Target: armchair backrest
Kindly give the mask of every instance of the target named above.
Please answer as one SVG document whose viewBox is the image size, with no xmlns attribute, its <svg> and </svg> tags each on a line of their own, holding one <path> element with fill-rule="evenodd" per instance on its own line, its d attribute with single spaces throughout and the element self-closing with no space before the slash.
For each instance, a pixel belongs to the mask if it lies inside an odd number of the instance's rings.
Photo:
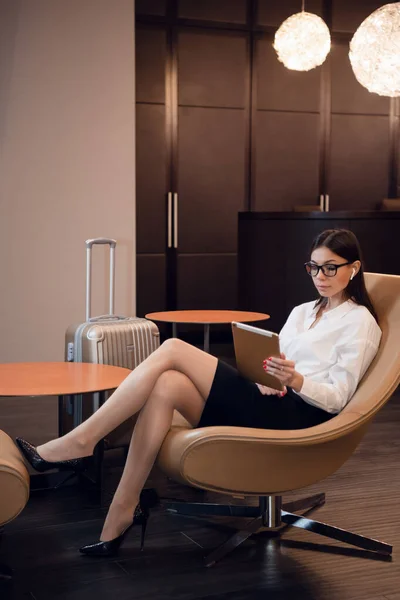
<svg viewBox="0 0 400 600">
<path fill-rule="evenodd" d="M 382 336 L 380 346 L 377 354 L 363 378 L 356 392 L 342 413 L 349 412 L 356 413 L 364 417 L 371 417 L 383 406 L 393 393 L 399 384 L 400 380 L 400 276 L 374 273 L 365 273 L 365 280 L 367 289 L 378 316 L 379 325 L 382 330 Z"/>
</svg>

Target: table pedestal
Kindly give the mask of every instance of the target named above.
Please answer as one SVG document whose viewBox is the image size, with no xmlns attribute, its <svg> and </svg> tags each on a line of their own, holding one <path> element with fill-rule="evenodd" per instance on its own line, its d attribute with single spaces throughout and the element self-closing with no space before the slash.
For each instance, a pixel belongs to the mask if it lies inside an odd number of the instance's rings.
<svg viewBox="0 0 400 600">
<path fill-rule="evenodd" d="M 69 483 L 73 483 L 76 478 L 90 482 L 96 490 L 101 491 L 103 487 L 103 470 L 104 442 L 102 439 L 96 446 L 93 455 L 92 465 L 90 469 L 79 474 L 71 470 L 69 473 L 64 471 L 58 471 L 31 475 L 31 491 L 37 491 L 47 489 L 51 489 L 55 490 Z M 72 427 L 74 428 L 80 425 L 83 420 L 83 402 L 82 395 L 78 394 L 70 394 L 65 396 L 61 394 L 58 398 L 58 435 L 61 437 L 66 434 L 64 420 L 64 410 L 67 409 L 72 419 Z M 93 414 L 97 408 L 103 405 L 107 398 L 107 392 L 101 391 L 93 394 Z"/>
<path fill-rule="evenodd" d="M 209 353 L 210 349 L 210 324 L 205 324 L 204 327 L 204 351 L 208 353 Z"/>
<path fill-rule="evenodd" d="M 205 352 L 209 353 L 210 351 L 210 324 L 204 324 L 204 339 L 203 348 Z M 177 332 L 177 323 L 173 323 L 172 326 L 172 335 L 173 339 L 178 337 Z"/>
</svg>

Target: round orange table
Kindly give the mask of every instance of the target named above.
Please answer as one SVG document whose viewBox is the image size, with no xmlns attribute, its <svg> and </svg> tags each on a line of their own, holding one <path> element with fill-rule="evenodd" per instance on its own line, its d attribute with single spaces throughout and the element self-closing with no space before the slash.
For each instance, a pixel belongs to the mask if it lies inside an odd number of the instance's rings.
<svg viewBox="0 0 400 600">
<path fill-rule="evenodd" d="M 62 362 L 34 362 L 30 363 L 0 363 L 0 396 L 10 397 L 17 396 L 59 396 L 59 435 L 62 435 L 62 408 L 65 396 L 76 396 L 87 393 L 99 393 L 100 397 L 99 402 L 100 406 L 104 401 L 106 392 L 117 388 L 120 384 L 130 373 L 129 369 L 113 366 L 84 363 Z M 79 423 L 79 408 L 75 407 L 74 416 L 74 427 Z"/>
<path fill-rule="evenodd" d="M 82 419 L 82 399 L 79 395 L 88 393 L 99 394 L 99 406 L 106 400 L 106 392 L 116 389 L 125 378 L 132 372 L 128 369 L 114 366 L 84 363 L 62 362 L 35 362 L 31 363 L 0 363 L 0 397 L 31 396 L 58 396 L 58 420 L 59 436 L 63 436 L 63 419 L 64 401 L 73 398 L 75 404 L 71 404 L 71 412 L 73 416 L 73 426 L 78 426 Z M 55 489 L 67 482 L 74 474 L 70 475 L 66 478 L 60 479 L 63 473 L 57 473 L 34 475 L 31 479 L 31 489 Z M 104 448 L 102 440 L 96 447 L 94 454 L 94 466 L 95 478 L 90 480 L 102 490 L 102 465 Z"/>
<path fill-rule="evenodd" d="M 233 321 L 242 322 L 251 322 L 265 320 L 271 317 L 267 314 L 254 312 L 231 310 L 177 310 L 175 311 L 169 311 L 149 313 L 144 316 L 150 320 L 172 323 L 173 329 L 173 337 L 177 337 L 177 324 L 200 324 L 204 325 L 204 350 L 209 353 L 210 343 L 210 324 L 228 324 Z"/>
<path fill-rule="evenodd" d="M 114 366 L 85 363 L 63 362 L 40 362 L 22 363 L 0 363 L 0 396 L 30 396 L 71 395 L 107 391 L 117 388 L 131 371 L 128 369 Z"/>
</svg>

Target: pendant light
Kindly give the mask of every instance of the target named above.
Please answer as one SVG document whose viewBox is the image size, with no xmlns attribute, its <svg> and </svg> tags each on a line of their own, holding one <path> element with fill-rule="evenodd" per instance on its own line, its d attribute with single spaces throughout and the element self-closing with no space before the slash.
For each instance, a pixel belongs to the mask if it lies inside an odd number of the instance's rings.
<svg viewBox="0 0 400 600">
<path fill-rule="evenodd" d="M 302 2 L 302 11 L 291 16 L 282 23 L 276 32 L 274 42 L 274 47 L 277 53 L 279 59 L 288 69 L 300 71 L 308 71 L 322 64 L 325 60 L 330 50 L 331 44 L 330 32 L 325 22 L 319 16 L 304 10 L 304 0 Z"/>
<path fill-rule="evenodd" d="M 349 57 L 355 77 L 368 91 L 384 96 L 395 97 L 400 95 L 400 2 L 395 2 L 383 6 L 379 8 L 363 21 L 355 33 L 350 43 Z"/>
</svg>

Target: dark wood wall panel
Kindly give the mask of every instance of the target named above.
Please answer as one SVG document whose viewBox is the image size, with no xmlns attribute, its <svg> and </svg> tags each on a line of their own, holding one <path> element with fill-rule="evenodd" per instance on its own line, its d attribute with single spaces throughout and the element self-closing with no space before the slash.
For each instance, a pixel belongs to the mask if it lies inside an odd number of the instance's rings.
<svg viewBox="0 0 400 600">
<path fill-rule="evenodd" d="M 310 111 L 319 111 L 320 95 L 320 83 L 321 69 L 316 69 L 302 73 L 287 69 L 278 60 L 270 38 L 257 40 L 257 108 L 279 110 Z"/>
<path fill-rule="evenodd" d="M 178 17 L 205 20 L 235 23 L 246 23 L 246 0 L 178 0 Z"/>
<path fill-rule="evenodd" d="M 301 0 L 258 0 L 258 11 L 257 22 L 259 25 L 270 26 L 278 26 L 286 19 L 293 14 L 301 11 Z M 306 10 L 319 15 L 322 16 L 322 0 L 306 0 Z"/>
<path fill-rule="evenodd" d="M 237 255 L 201 255 L 193 256 L 181 255 L 178 259 L 178 269 L 179 273 L 178 286 L 178 309 L 190 309 L 195 307 L 199 309 L 237 309 Z"/>
<path fill-rule="evenodd" d="M 362 219 L 350 222 L 350 228 L 356 234 L 361 246 L 366 271 L 398 275 L 400 274 L 400 266 L 398 245 L 398 241 L 400 236 L 399 219 L 392 218 L 388 215 L 386 220 L 375 220 L 373 226 L 373 233 L 371 236 L 371 225 L 370 220 Z M 391 243 L 393 246 L 390 252 Z"/>
<path fill-rule="evenodd" d="M 178 160 L 179 202 L 179 252 L 236 252 L 237 224 L 237 212 L 244 209 L 245 187 L 245 127 L 244 110 L 230 110 L 183 107 L 179 109 L 179 156 Z"/>
<path fill-rule="evenodd" d="M 331 50 L 332 97 L 332 113 L 339 113 L 370 114 L 389 114 L 389 98 L 370 93 L 366 88 L 359 84 L 352 70 L 348 54 L 349 50 L 349 46 L 348 42 L 339 43 L 335 42 Z"/>
<path fill-rule="evenodd" d="M 143 26 L 136 27 L 136 102 L 142 102 L 165 103 L 165 67 L 167 55 L 166 36 L 165 30 L 159 29 L 151 29 Z"/>
<path fill-rule="evenodd" d="M 166 168 L 165 107 L 160 105 L 138 104 L 136 108 L 136 187 L 137 209 L 137 249 L 138 253 L 164 252 L 166 243 L 166 208 L 165 204 L 166 192 Z"/>
<path fill-rule="evenodd" d="M 255 220 L 247 221 L 240 219 L 239 224 L 238 249 L 238 300 L 240 309 L 268 313 L 271 318 L 268 322 L 268 330 L 277 331 L 280 324 L 287 317 L 284 293 L 286 277 L 286 248 L 288 244 L 285 234 L 285 225 L 280 221 L 273 221 L 270 227 L 266 228 L 264 222 Z"/>
<path fill-rule="evenodd" d="M 254 210 L 258 211 L 267 210 L 271 211 L 292 210 L 294 205 L 316 203 L 318 198 L 318 115 L 303 113 L 283 113 L 258 111 L 255 124 L 256 148 L 255 155 L 256 159 L 255 176 L 255 203 Z"/>
<path fill-rule="evenodd" d="M 166 309 L 166 259 L 164 255 L 137 255 L 137 316 L 142 317 L 147 313 L 161 311 Z"/>
<path fill-rule="evenodd" d="M 178 59 L 179 63 L 179 104 L 195 106 L 244 107 L 246 96 L 245 76 L 246 72 L 246 38 L 242 35 L 228 32 L 224 34 L 201 31 L 183 31 L 179 33 Z"/>
<path fill-rule="evenodd" d="M 387 3 L 387 2 L 380 0 L 333 0 L 332 13 L 332 25 L 333 31 L 354 32 L 359 26 L 374 10 Z"/>
<path fill-rule="evenodd" d="M 388 183 L 389 131 L 388 117 L 378 116 L 348 115 L 332 115 L 332 139 L 330 173 L 330 210 L 341 210 L 356 209 L 374 210 L 381 201 L 387 195 Z"/>
<path fill-rule="evenodd" d="M 137 15 L 144 15 L 163 16 L 166 14 L 166 10 L 167 0 L 135 0 L 135 11 Z"/>
</svg>

